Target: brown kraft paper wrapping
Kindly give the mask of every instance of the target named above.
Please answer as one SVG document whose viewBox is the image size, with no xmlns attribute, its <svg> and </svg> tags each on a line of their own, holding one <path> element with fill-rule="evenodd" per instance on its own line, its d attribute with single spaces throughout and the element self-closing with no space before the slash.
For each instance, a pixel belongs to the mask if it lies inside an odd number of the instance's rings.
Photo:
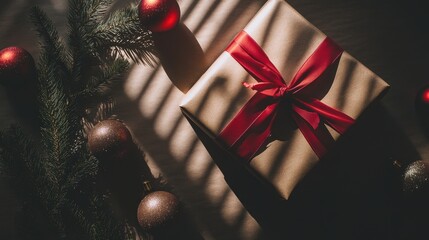
<svg viewBox="0 0 429 240">
<path fill-rule="evenodd" d="M 244 29 L 262 48 L 280 72 L 287 84 L 306 60 L 326 37 L 325 35 L 306 20 L 289 5 L 283 1 L 277 0 L 269 0 L 254 17 Z M 256 81 L 228 53 L 224 52 L 220 56 L 190 90 L 185 96 L 180 106 L 189 119 L 193 119 L 203 126 L 214 139 L 251 97 L 255 92 L 242 86 L 243 81 L 251 83 Z M 273 141 L 260 153 L 250 161 L 250 167 L 263 178 L 270 182 L 283 198 L 287 199 L 295 186 L 300 180 L 319 160 L 317 156 L 301 133 L 299 129 L 290 127 L 290 123 L 286 120 L 284 126 L 277 126 L 277 140 Z M 332 74 L 332 82 L 327 89 L 320 89 L 321 95 L 320 100 L 327 105 L 337 109 L 355 119 L 362 113 L 369 104 L 379 98 L 389 87 L 387 83 L 346 52 L 341 55 L 336 72 Z M 329 129 L 335 140 L 340 135 L 331 129 Z M 244 159 L 242 164 L 248 164 Z"/>
</svg>

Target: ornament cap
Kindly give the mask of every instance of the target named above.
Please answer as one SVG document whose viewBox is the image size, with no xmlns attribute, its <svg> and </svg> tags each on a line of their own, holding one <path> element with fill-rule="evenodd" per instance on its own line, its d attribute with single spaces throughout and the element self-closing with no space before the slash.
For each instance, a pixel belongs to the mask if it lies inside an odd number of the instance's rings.
<svg viewBox="0 0 429 240">
<path fill-rule="evenodd" d="M 147 193 L 151 192 L 153 188 L 152 189 L 152 185 L 150 181 L 144 181 L 143 184 L 143 188 L 146 193 Z"/>
<path fill-rule="evenodd" d="M 403 165 L 401 161 L 399 160 L 394 160 L 392 163 L 395 168 L 400 169 L 404 166 Z"/>
</svg>

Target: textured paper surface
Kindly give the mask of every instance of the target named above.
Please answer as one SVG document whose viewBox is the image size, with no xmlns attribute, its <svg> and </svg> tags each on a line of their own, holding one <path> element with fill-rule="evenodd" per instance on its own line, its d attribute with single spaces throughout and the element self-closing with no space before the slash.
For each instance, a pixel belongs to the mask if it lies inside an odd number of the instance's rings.
<svg viewBox="0 0 429 240">
<path fill-rule="evenodd" d="M 276 0 L 270 0 L 264 6 L 244 29 L 261 46 L 278 69 L 287 83 L 291 80 L 297 71 L 323 40 L 326 36 L 311 24 L 285 2 Z M 192 115 L 212 133 L 214 138 L 250 98 L 255 92 L 243 87 L 242 81 L 251 82 L 255 81 L 228 53 L 224 52 L 184 97 L 181 106 L 185 111 Z M 254 158 L 249 164 L 264 178 L 271 182 L 283 197 L 287 199 L 294 187 L 299 181 L 319 160 L 298 129 L 286 131 L 281 139 L 271 142 L 267 149 Z M 388 84 L 347 53 L 344 52 L 339 62 L 338 68 L 332 83 L 325 95 L 320 96 L 322 102 L 343 112 L 356 119 L 369 104 L 388 88 Z M 331 131 L 334 138 L 339 138 L 337 132 Z"/>
</svg>

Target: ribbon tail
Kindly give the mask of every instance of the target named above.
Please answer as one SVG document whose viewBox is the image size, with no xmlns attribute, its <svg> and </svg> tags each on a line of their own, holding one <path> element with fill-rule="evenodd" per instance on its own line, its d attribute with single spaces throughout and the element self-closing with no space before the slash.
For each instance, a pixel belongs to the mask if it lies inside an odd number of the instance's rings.
<svg viewBox="0 0 429 240">
<path fill-rule="evenodd" d="M 261 113 L 270 103 L 268 102 L 268 98 L 261 94 L 254 94 L 248 101 L 241 109 L 236 115 L 226 126 L 220 133 L 218 136 L 226 145 L 231 146 L 235 145 L 243 136 L 248 130 L 251 126 L 251 125 L 255 120 Z"/>
<path fill-rule="evenodd" d="M 324 122 L 331 127 L 340 134 L 344 134 L 345 132 L 355 121 L 354 119 L 342 112 L 323 103 L 317 99 L 311 99 L 307 101 L 303 101 L 298 99 L 294 99 L 298 102 L 307 108 L 315 112 L 320 116 L 321 116 Z"/>
<path fill-rule="evenodd" d="M 218 136 L 219 139 L 232 149 L 235 149 L 239 156 L 248 160 L 252 158 L 262 145 L 271 133 L 271 128 L 273 120 L 275 117 L 275 111 L 278 104 L 271 99 L 261 94 L 255 94 L 243 107 L 240 111 L 222 131 Z M 252 132 L 248 130 L 252 128 Z"/>
<path fill-rule="evenodd" d="M 301 108 L 294 104 L 292 106 L 293 111 L 297 114 L 310 125 L 313 129 L 317 129 L 320 124 L 320 118 L 318 114 L 314 112 L 305 110 L 306 109 Z"/>
<path fill-rule="evenodd" d="M 254 131 L 249 131 L 245 138 L 243 138 L 242 142 L 236 146 L 236 151 L 239 156 L 249 161 L 257 154 L 266 142 L 266 140 L 270 137 L 272 128 L 276 115 L 276 105 L 278 104 L 274 104 L 268 107 L 264 111 L 255 121 L 252 125 L 252 130 Z"/>
<path fill-rule="evenodd" d="M 319 158 L 322 158 L 327 152 L 331 145 L 333 145 L 335 141 L 329 132 L 324 124 L 319 124 L 319 126 L 315 129 L 305 120 L 297 113 L 293 112 L 292 115 L 293 118 L 298 127 L 310 146 Z"/>
</svg>

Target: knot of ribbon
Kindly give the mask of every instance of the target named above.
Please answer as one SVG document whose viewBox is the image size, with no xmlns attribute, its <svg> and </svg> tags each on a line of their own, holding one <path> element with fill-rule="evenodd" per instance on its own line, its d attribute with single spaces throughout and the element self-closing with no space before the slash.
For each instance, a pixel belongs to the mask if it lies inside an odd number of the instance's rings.
<svg viewBox="0 0 429 240">
<path fill-rule="evenodd" d="M 256 91 L 264 95 L 272 97 L 276 99 L 285 99 L 292 96 L 291 92 L 290 92 L 288 87 L 284 84 L 285 85 L 278 85 L 274 83 L 268 82 L 262 82 L 250 84 L 245 82 L 244 81 L 243 85 L 248 88 Z"/>
<path fill-rule="evenodd" d="M 226 50 L 258 83 L 243 83 L 244 86 L 256 92 L 231 121 L 221 132 L 218 137 L 244 159 L 251 160 L 272 134 L 274 122 L 281 111 L 286 112 L 294 121 L 313 150 L 320 159 L 334 141 L 325 124 L 342 135 L 348 127 L 354 123 L 354 119 L 343 113 L 325 104 L 313 97 L 317 92 L 306 87 L 321 78 L 322 74 L 340 58 L 343 50 L 328 38 L 325 38 L 317 48 L 305 62 L 287 85 L 280 73 L 256 41 L 252 38 L 243 30 L 230 44 Z"/>
</svg>

